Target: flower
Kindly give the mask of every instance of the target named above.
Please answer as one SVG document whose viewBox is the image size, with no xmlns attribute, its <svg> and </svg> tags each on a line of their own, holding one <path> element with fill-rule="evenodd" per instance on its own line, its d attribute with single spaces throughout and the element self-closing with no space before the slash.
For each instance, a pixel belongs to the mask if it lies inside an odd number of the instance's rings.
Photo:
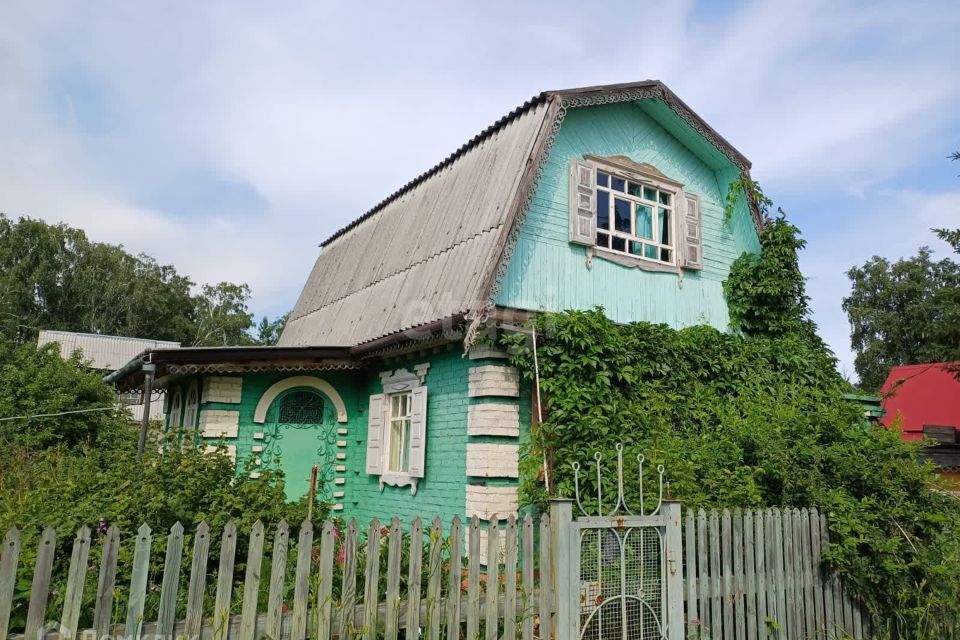
<svg viewBox="0 0 960 640">
<path fill-rule="evenodd" d="M 338 565 L 343 566 L 345 562 L 345 547 L 341 546 L 340 550 L 338 552 L 336 557 Z"/>
</svg>

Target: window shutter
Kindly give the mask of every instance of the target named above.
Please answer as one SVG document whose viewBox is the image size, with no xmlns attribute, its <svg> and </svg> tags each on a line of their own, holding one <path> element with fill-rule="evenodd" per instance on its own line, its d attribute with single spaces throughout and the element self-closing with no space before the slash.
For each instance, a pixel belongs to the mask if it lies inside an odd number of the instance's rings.
<svg viewBox="0 0 960 640">
<path fill-rule="evenodd" d="M 384 404 L 385 398 L 384 394 L 376 394 L 369 397 L 366 470 L 366 473 L 380 475 L 382 468 L 382 448 L 384 425 Z"/>
<path fill-rule="evenodd" d="M 412 405 L 409 452 L 409 476 L 419 478 L 424 477 L 427 427 L 427 386 L 419 386 L 412 389 Z"/>
<path fill-rule="evenodd" d="M 703 250 L 701 216 L 699 198 L 689 194 L 683 194 L 683 201 L 684 207 L 683 218 L 683 267 L 690 269 L 703 269 Z"/>
<path fill-rule="evenodd" d="M 569 241 L 573 243 L 592 246 L 596 243 L 596 221 L 595 217 L 596 181 L 595 168 L 593 164 L 575 158 L 570 161 L 569 195 Z"/>
</svg>

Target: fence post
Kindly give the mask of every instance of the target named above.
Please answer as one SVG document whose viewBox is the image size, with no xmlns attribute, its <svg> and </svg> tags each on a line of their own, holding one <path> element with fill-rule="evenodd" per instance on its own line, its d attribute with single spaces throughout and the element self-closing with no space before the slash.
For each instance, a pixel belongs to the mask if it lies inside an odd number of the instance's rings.
<svg viewBox="0 0 960 640">
<path fill-rule="evenodd" d="M 579 580 L 579 545 L 572 544 L 576 538 L 572 534 L 572 510 L 573 500 L 565 498 L 553 498 L 550 504 L 551 541 L 554 588 L 556 623 L 553 627 L 556 633 L 556 640 L 573 640 L 579 636 L 579 621 L 578 607 L 574 606 L 578 594 L 574 593 L 573 584 L 575 575 Z"/>
<path fill-rule="evenodd" d="M 666 582 L 667 602 L 668 606 L 666 632 L 668 640 L 681 640 L 685 637 L 684 620 L 683 572 L 681 525 L 681 505 L 679 501 L 665 500 L 661 507 L 663 515 L 667 518 L 665 537 L 666 567 L 667 571 Z"/>
</svg>

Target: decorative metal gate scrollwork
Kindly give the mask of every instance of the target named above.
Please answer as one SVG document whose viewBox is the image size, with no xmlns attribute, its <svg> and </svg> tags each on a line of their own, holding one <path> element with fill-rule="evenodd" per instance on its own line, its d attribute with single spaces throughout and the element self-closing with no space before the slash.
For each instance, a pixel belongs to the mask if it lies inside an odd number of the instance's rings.
<svg viewBox="0 0 960 640">
<path fill-rule="evenodd" d="M 573 463 L 576 517 L 571 518 L 567 540 L 570 561 L 568 598 L 573 599 L 569 620 L 576 622 L 576 630 L 568 636 L 577 640 L 672 640 L 683 637 L 682 579 L 679 504 L 664 500 L 664 466 L 656 466 L 654 492 L 644 495 L 644 455 L 636 456 L 636 475 L 629 488 L 633 503 L 629 504 L 624 488 L 624 456 L 622 444 L 617 444 L 615 490 L 609 498 L 604 495 L 604 484 L 609 488 L 613 480 L 604 478 L 603 455 L 594 453 L 595 485 L 589 489 L 583 486 L 594 483 L 580 463 Z"/>
</svg>

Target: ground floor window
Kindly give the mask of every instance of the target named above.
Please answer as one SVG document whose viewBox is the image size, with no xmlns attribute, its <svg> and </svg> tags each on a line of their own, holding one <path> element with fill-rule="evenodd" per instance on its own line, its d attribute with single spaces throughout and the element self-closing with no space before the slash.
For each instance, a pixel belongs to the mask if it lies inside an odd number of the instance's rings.
<svg viewBox="0 0 960 640">
<path fill-rule="evenodd" d="M 388 435 L 389 443 L 388 471 L 397 472 L 407 472 L 409 468 L 409 456 L 412 397 L 411 391 L 390 394 L 390 427 Z"/>
</svg>

